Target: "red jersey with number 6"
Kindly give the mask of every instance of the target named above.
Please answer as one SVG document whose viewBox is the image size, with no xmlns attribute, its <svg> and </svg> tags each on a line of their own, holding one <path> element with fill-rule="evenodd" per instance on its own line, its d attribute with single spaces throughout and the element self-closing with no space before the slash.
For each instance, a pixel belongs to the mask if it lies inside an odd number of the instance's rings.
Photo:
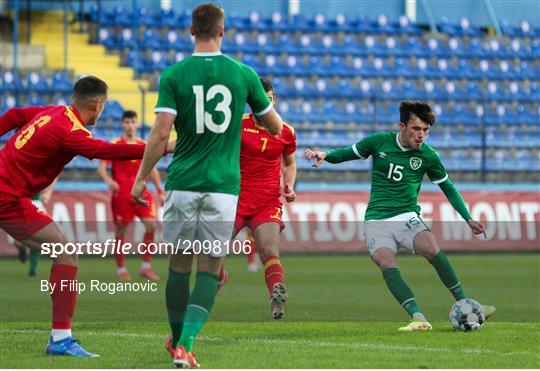
<svg viewBox="0 0 540 371">
<path fill-rule="evenodd" d="M 296 135 L 294 129 L 285 123 L 281 134 L 277 137 L 273 136 L 265 128 L 256 127 L 253 114 L 247 114 L 243 116 L 242 126 L 241 149 L 240 159 L 241 177 L 240 206 L 245 200 L 256 201 L 259 205 L 266 204 L 276 205 L 276 199 L 281 206 L 280 198 L 281 194 L 280 182 L 281 178 L 281 165 L 282 155 L 288 155 L 296 152 Z"/>
</svg>

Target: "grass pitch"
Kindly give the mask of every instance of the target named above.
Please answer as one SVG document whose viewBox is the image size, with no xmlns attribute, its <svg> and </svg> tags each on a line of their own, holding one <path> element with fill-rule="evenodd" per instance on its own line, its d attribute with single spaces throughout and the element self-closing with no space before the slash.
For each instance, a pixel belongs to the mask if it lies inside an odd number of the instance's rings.
<svg viewBox="0 0 540 371">
<path fill-rule="evenodd" d="M 497 255 L 454 255 L 450 257 L 469 295 L 481 302 L 496 305 L 498 313 L 480 331 L 469 333 L 453 332 L 447 315 L 454 300 L 439 280 L 433 268 L 420 257 L 403 256 L 399 259 L 403 276 L 411 286 L 418 301 L 434 328 L 430 333 L 398 333 L 397 328 L 409 322 L 408 317 L 391 296 L 379 272 L 367 256 L 291 256 L 283 258 L 289 295 L 285 318 L 280 321 L 271 321 L 266 290 L 262 273 L 247 273 L 244 258 L 230 258 L 225 262 L 232 279 L 218 295 L 210 320 L 204 328 L 194 350 L 203 368 L 540 368 L 540 254 L 501 254 Z M 50 300 L 48 293 L 40 291 L 40 281 L 48 278 L 50 262 L 44 258 L 39 264 L 37 277 L 26 277 L 26 267 L 14 259 L 2 259 L 0 263 L 0 368 L 171 368 L 172 364 L 162 345 L 168 331 L 164 301 L 166 259 L 155 259 L 154 266 L 162 278 L 156 292 L 119 292 L 115 294 L 85 291 L 79 297 L 74 324 L 74 335 L 82 340 L 85 348 L 102 356 L 97 359 L 78 359 L 46 356 L 43 351 L 49 334 Z M 115 282 L 114 260 L 81 259 L 79 281 L 88 283 L 94 278 L 106 283 Z M 136 277 L 139 259 L 127 259 L 134 282 L 144 282 Z"/>
</svg>

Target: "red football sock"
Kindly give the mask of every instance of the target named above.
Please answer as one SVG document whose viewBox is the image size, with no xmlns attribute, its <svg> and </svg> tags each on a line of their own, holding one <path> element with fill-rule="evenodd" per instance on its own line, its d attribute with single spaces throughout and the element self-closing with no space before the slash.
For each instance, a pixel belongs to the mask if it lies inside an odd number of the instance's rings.
<svg viewBox="0 0 540 371">
<path fill-rule="evenodd" d="M 143 237 L 143 241 L 147 247 L 150 242 L 151 243 L 154 242 L 154 232 L 145 232 L 145 233 Z M 146 248 L 146 249 L 142 256 L 142 260 L 145 262 L 151 262 L 152 258 L 152 254 L 149 252 L 148 248 Z"/>
<path fill-rule="evenodd" d="M 257 254 L 257 250 L 255 242 L 253 239 L 250 239 L 250 246 L 251 248 L 248 254 L 247 255 L 247 260 L 248 264 L 255 262 Z"/>
<path fill-rule="evenodd" d="M 75 310 L 77 294 L 77 290 L 75 285 L 76 275 L 78 268 L 74 266 L 62 264 L 52 264 L 49 282 L 55 288 L 51 294 L 52 304 L 52 329 L 71 329 L 71 320 Z M 64 287 L 62 287 L 62 280 L 64 283 Z"/>
<path fill-rule="evenodd" d="M 117 267 L 120 268 L 124 267 L 125 265 L 125 257 L 121 250 L 122 249 L 115 249 L 114 254 L 116 262 Z M 120 245 L 120 241 L 124 240 L 123 239 L 123 236 L 116 235 L 115 238 L 117 242 L 118 245 Z"/>
<path fill-rule="evenodd" d="M 283 268 L 281 264 L 279 256 L 267 256 L 263 262 L 265 269 L 265 279 L 269 293 L 272 293 L 273 286 L 277 283 L 284 283 L 284 273 Z"/>
</svg>

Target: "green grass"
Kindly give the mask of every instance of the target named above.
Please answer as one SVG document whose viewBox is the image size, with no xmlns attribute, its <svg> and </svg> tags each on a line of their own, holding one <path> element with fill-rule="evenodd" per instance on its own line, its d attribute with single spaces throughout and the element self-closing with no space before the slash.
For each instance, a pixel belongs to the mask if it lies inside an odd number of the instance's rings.
<svg viewBox="0 0 540 371">
<path fill-rule="evenodd" d="M 267 295 L 262 273 L 248 273 L 245 269 L 245 259 L 233 258 L 225 262 L 232 279 L 219 294 L 211 316 L 193 350 L 204 368 L 540 368 L 540 254 L 503 254 L 498 255 L 455 255 L 450 257 L 469 295 L 482 302 L 497 305 L 498 314 L 475 333 L 461 333 L 452 331 L 447 318 L 453 299 L 438 279 L 432 267 L 419 257 L 407 256 L 400 257 L 401 270 L 434 327 L 430 333 L 398 333 L 397 328 L 408 322 L 408 317 L 390 295 L 379 272 L 367 256 L 324 256 L 310 257 L 292 256 L 283 258 L 289 294 L 285 320 L 270 321 Z M 108 293 L 86 291 L 80 295 L 74 325 L 74 333 L 87 349 L 101 355 L 100 359 L 75 359 L 64 357 L 46 357 L 43 351 L 49 333 L 50 301 L 48 294 L 40 291 L 39 280 L 48 278 L 50 263 L 44 258 L 38 267 L 38 277 L 26 277 L 26 268 L 14 259 L 2 259 L 0 263 L 0 368 L 170 368 L 172 364 L 162 346 L 168 330 L 164 305 L 164 278 L 159 284 L 157 293 Z M 107 282 L 116 281 L 113 260 L 82 259 L 79 280 L 88 283 L 92 278 Z M 157 258 L 154 264 L 159 275 L 166 276 L 166 260 Z M 138 259 L 127 259 L 132 277 L 137 273 Z"/>
</svg>

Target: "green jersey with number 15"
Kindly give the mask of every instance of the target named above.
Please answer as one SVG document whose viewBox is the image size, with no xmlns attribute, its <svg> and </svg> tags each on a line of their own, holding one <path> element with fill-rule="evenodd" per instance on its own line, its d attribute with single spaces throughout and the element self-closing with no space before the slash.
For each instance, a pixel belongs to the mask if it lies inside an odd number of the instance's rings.
<svg viewBox="0 0 540 371">
<path fill-rule="evenodd" d="M 241 122 L 246 102 L 257 116 L 268 112 L 272 107 L 257 74 L 253 69 L 217 52 L 197 52 L 190 57 L 167 68 L 163 71 L 160 78 L 158 99 L 155 112 L 165 112 L 177 115 L 174 124 L 178 136 L 173 160 L 169 166 L 166 184 L 166 190 L 183 190 L 199 192 L 212 192 L 238 195 L 240 186 L 240 175 L 239 158 L 241 142 Z"/>
<path fill-rule="evenodd" d="M 438 155 L 434 149 L 425 143 L 418 149 L 410 149 L 403 147 L 399 141 L 397 132 L 382 132 L 367 136 L 359 142 L 352 146 L 354 152 L 360 159 L 367 159 L 371 154 L 373 158 L 371 188 L 370 199 L 364 220 L 373 220 L 390 218 L 400 214 L 413 211 L 419 213 L 418 196 L 423 178 L 426 173 L 433 184 L 440 184 L 448 178 L 446 171 Z"/>
</svg>

